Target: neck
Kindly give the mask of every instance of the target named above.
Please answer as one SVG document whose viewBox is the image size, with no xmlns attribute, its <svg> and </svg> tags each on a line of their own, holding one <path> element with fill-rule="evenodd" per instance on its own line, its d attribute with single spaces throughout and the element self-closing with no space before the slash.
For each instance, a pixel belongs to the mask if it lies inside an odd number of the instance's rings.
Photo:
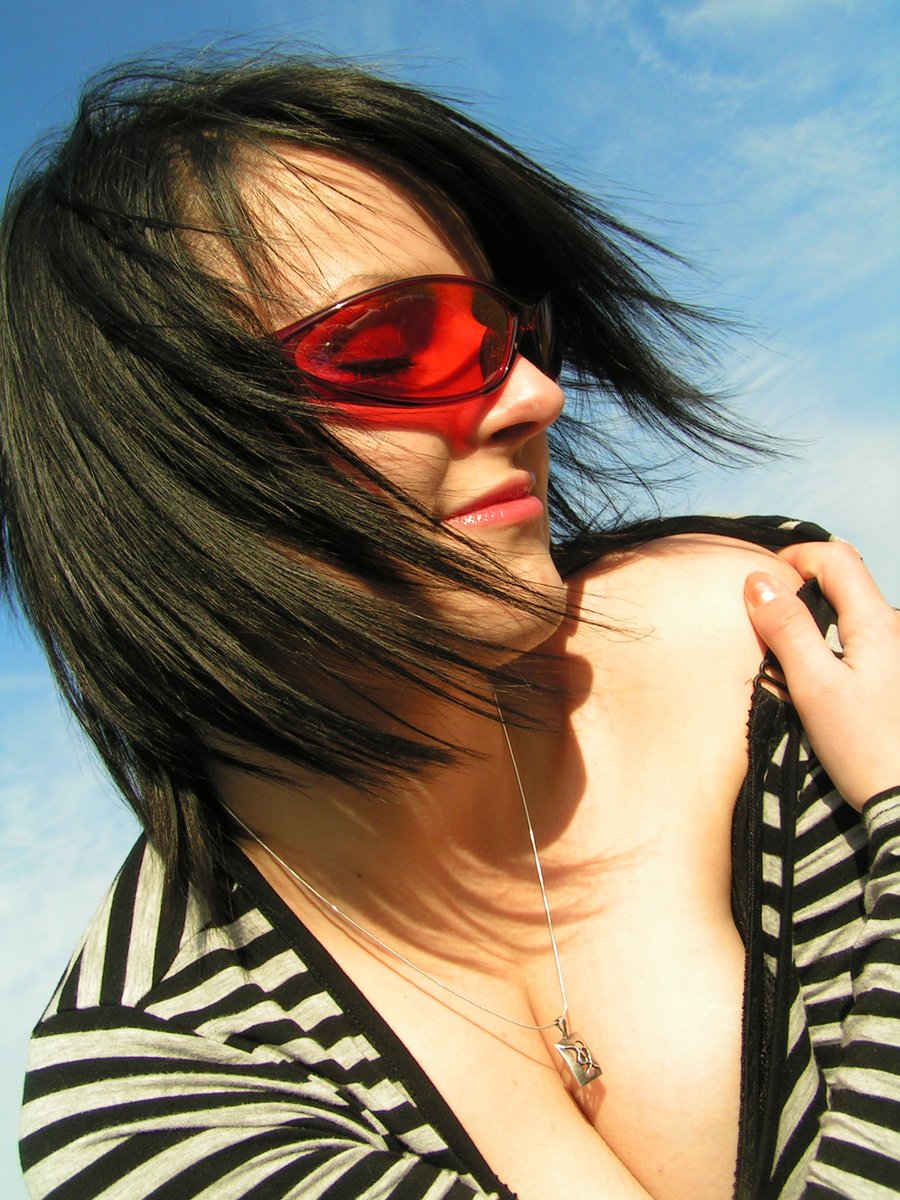
<svg viewBox="0 0 900 1200">
<path fill-rule="evenodd" d="M 522 800 L 501 723 L 496 719 L 429 701 L 429 722 L 450 743 L 467 748 L 455 765 L 429 771 L 373 797 L 334 780 L 312 779 L 281 763 L 282 779 L 261 778 L 229 767 L 217 768 L 217 785 L 224 803 L 278 856 L 329 901 L 389 942 L 398 941 L 413 953 L 422 947 L 453 957 L 478 940 L 499 953 L 505 945 L 520 953 L 532 941 L 537 951 L 546 951 L 546 928 Z M 552 770 L 554 737 L 511 732 L 522 769 L 539 848 L 545 855 L 565 825 L 565 816 L 548 804 L 545 778 Z M 301 894 L 259 846 L 246 839 L 243 848 L 281 894 L 288 889 L 302 909 L 317 902 Z"/>
</svg>

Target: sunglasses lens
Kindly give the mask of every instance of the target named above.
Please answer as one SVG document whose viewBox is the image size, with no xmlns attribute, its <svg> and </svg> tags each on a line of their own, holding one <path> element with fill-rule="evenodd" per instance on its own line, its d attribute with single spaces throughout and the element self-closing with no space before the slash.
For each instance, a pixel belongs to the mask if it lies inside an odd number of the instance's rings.
<svg viewBox="0 0 900 1200">
<path fill-rule="evenodd" d="M 425 281 L 386 288 L 349 303 L 302 331 L 289 348 L 298 369 L 321 384 L 399 403 L 443 400 L 478 393 L 494 385 L 507 365 L 513 328 L 513 318 L 500 298 L 466 281 Z"/>
</svg>

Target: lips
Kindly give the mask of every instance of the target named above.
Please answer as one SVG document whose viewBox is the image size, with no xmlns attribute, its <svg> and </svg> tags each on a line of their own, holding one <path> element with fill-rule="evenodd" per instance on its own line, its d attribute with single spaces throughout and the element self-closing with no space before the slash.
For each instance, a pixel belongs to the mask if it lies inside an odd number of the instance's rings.
<svg viewBox="0 0 900 1200">
<path fill-rule="evenodd" d="M 521 471 L 516 477 L 485 493 L 443 518 L 444 523 L 465 526 L 525 519 L 543 512 L 543 505 L 539 498 L 533 495 L 536 480 L 533 472 Z"/>
</svg>

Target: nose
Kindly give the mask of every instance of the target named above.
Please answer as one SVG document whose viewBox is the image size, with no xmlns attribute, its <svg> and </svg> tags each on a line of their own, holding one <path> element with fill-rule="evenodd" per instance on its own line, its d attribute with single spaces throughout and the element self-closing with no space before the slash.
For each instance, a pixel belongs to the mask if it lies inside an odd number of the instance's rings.
<svg viewBox="0 0 900 1200">
<path fill-rule="evenodd" d="M 558 384 L 527 359 L 519 354 L 501 386 L 484 397 L 484 402 L 474 414 L 466 439 L 472 444 L 513 445 L 526 441 L 548 428 L 561 414 L 564 404 L 564 395 Z"/>
</svg>

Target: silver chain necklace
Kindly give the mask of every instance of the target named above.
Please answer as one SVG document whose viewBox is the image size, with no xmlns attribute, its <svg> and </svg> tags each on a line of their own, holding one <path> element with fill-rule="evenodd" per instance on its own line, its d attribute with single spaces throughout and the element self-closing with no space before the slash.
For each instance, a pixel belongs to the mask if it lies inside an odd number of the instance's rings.
<svg viewBox="0 0 900 1200">
<path fill-rule="evenodd" d="M 524 788 L 504 717 L 498 699 L 494 697 L 497 710 L 525 815 L 535 868 L 540 889 L 563 1008 L 560 1015 L 548 1024 L 532 1025 L 504 1015 L 469 997 L 432 975 L 403 954 L 386 943 L 325 897 L 311 884 L 301 876 L 227 806 L 222 805 L 243 831 L 265 851 L 267 855 L 319 902 L 371 942 L 418 974 L 462 1001 L 498 1019 L 524 1029 L 541 1032 L 556 1028 L 560 1036 L 554 1047 L 580 1089 L 599 1078 L 602 1073 L 589 1048 L 577 1033 L 569 1031 L 567 1021 L 569 1006 L 551 912 L 538 850 Z"/>
</svg>

